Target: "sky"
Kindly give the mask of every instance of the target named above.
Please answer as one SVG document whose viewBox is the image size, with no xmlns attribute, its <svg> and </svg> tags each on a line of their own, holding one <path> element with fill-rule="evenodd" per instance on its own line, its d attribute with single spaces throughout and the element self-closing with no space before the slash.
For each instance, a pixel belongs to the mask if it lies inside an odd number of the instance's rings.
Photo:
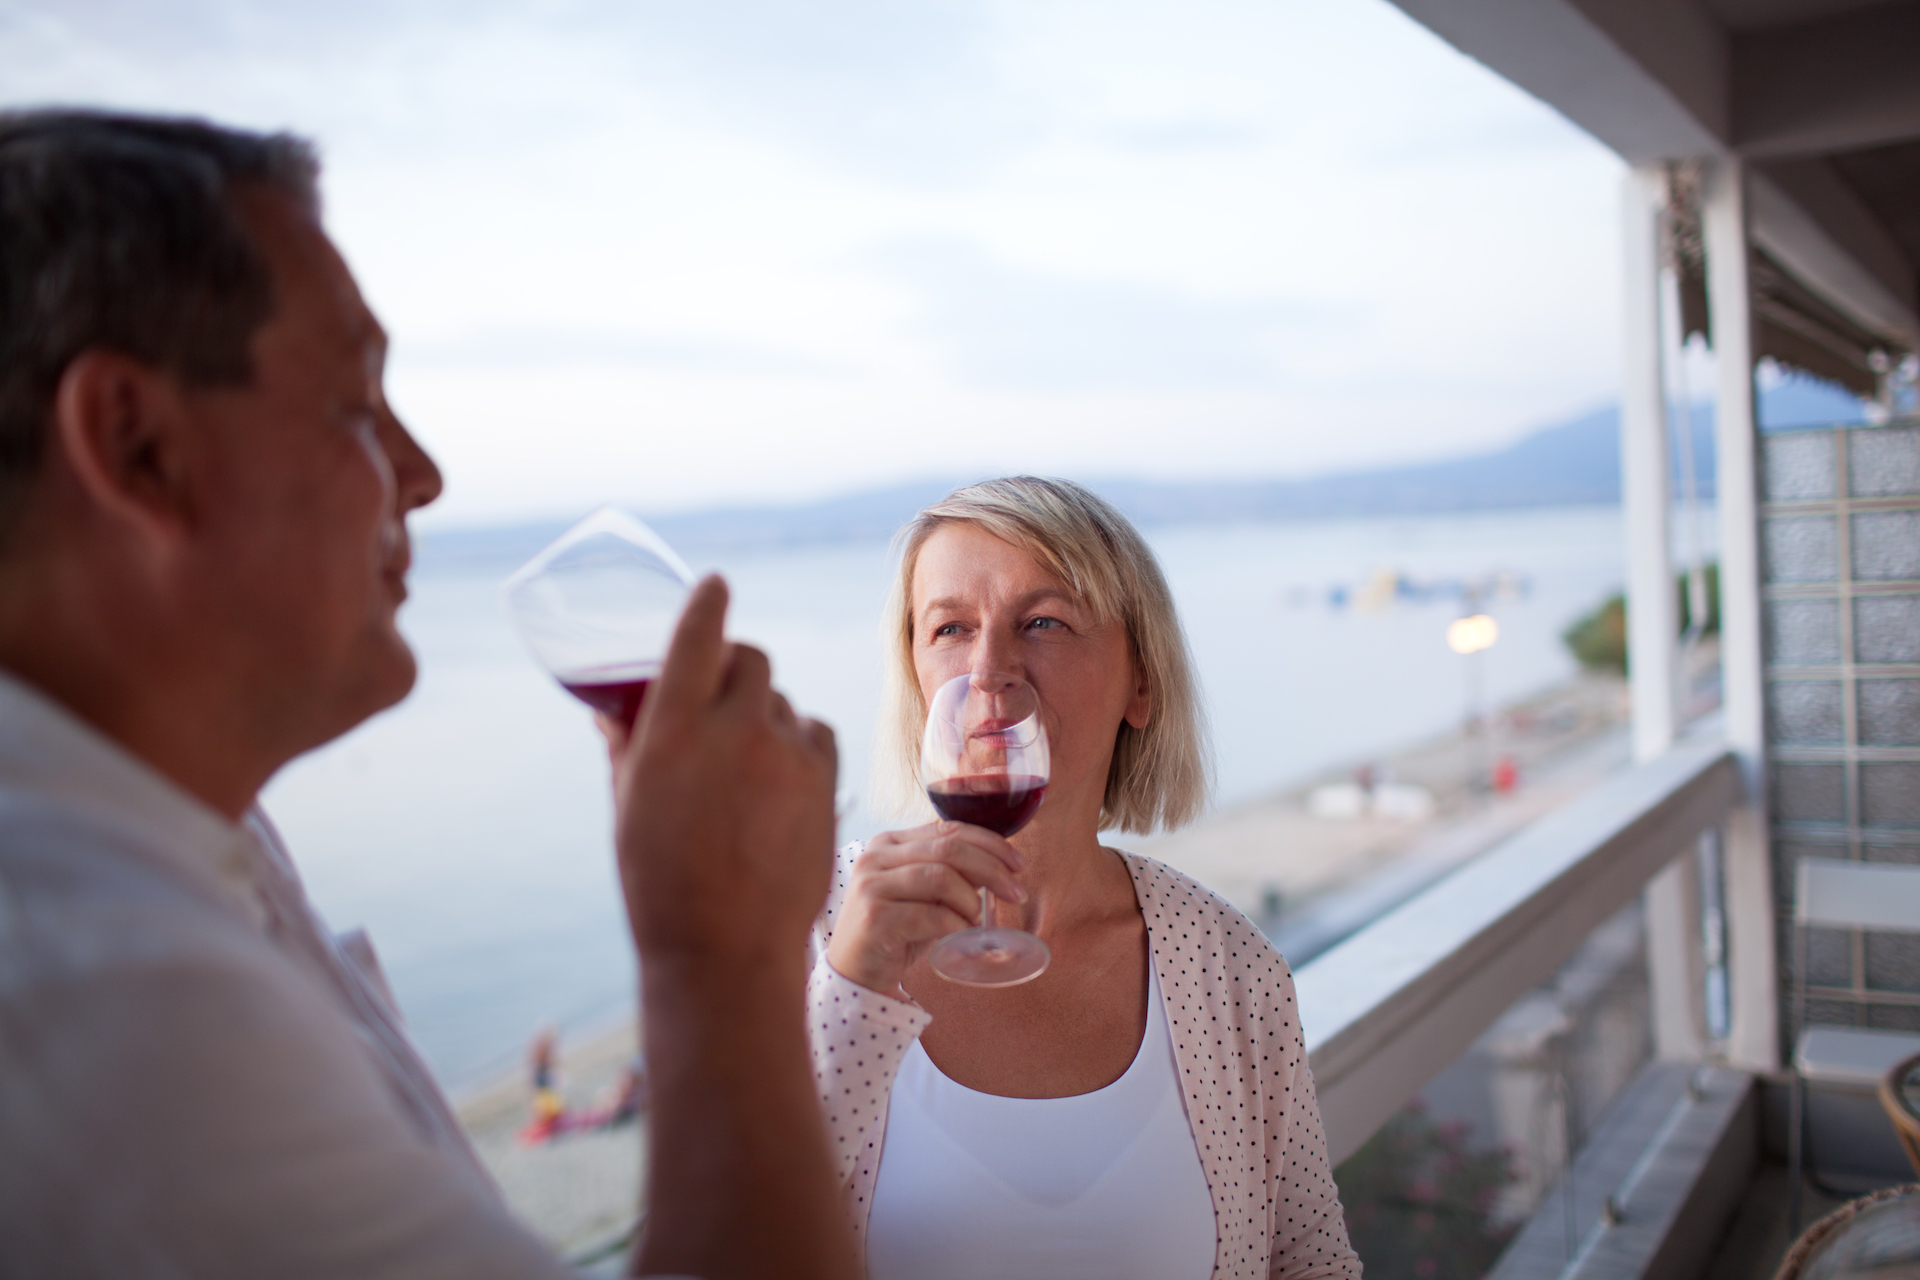
<svg viewBox="0 0 1920 1280">
<path fill-rule="evenodd" d="M 445 527 L 577 514 L 608 500 L 661 512 L 725 503 L 798 502 L 894 481 L 1020 470 L 1089 478 L 1287 476 L 1453 455 L 1495 445 L 1613 398 L 1617 378 L 1619 161 L 1555 113 L 1456 52 L 1381 0 L 707 0 L 0 0 L 0 102 L 89 103 L 196 114 L 313 137 L 323 153 L 327 223 L 391 333 L 390 398 L 448 475 L 448 494 L 425 522 Z"/>
</svg>

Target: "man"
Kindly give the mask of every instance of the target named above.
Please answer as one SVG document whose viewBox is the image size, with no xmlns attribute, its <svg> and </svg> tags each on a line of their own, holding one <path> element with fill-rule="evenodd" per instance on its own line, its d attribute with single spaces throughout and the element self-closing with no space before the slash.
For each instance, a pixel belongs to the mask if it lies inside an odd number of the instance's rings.
<svg viewBox="0 0 1920 1280">
<path fill-rule="evenodd" d="M 385 337 L 319 223 L 315 164 L 305 143 L 192 123 L 81 112 L 0 114 L 0 1276 L 551 1276 L 564 1269 L 510 1218 L 380 989 L 323 931 L 254 799 L 276 769 L 406 695 L 415 664 L 395 625 L 409 559 L 405 517 L 440 493 L 441 476 L 384 402 Z M 656 1100 L 643 1271 L 726 1275 L 851 1276 L 809 1072 L 802 1019 L 806 929 L 825 892 L 832 836 L 833 741 L 771 690 L 765 657 L 724 641 L 725 586 L 711 579 L 697 588 L 633 736 L 614 733 L 618 863 L 644 971 L 643 1007 Z"/>
</svg>

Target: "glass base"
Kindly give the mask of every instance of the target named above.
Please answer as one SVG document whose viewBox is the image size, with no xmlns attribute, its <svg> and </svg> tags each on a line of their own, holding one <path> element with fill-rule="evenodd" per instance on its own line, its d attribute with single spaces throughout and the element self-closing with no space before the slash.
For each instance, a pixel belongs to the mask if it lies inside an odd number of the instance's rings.
<svg viewBox="0 0 1920 1280">
<path fill-rule="evenodd" d="M 1050 964 L 1050 950 L 1040 938 L 1020 930 L 997 927 L 974 927 L 949 935 L 936 944 L 929 957 L 930 967 L 942 978 L 959 984 L 980 987 L 1004 987 L 1022 984 L 1040 976 Z"/>
</svg>

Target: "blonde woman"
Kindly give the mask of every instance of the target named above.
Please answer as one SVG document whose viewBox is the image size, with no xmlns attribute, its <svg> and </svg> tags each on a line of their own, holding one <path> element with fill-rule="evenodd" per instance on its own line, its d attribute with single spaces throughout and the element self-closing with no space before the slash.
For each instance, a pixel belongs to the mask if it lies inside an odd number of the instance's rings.
<svg viewBox="0 0 1920 1280">
<path fill-rule="evenodd" d="M 922 512 L 907 528 L 887 618 L 891 649 L 876 771 L 903 811 L 932 816 L 914 773 L 929 693 L 965 671 L 1013 672 L 1034 685 L 1052 749 L 1052 776 L 1037 815 L 1010 840 L 962 823 L 928 822 L 845 849 L 819 928 L 809 995 L 815 1066 L 848 1204 L 872 1280 L 968 1280 L 979 1277 L 1205 1280 L 1209 1277 L 1359 1277 L 1330 1172 L 1286 962 L 1246 919 L 1197 883 L 1153 860 L 1102 846 L 1103 829 L 1142 833 L 1187 822 L 1203 807 L 1208 777 L 1201 717 L 1185 642 L 1162 574 L 1140 535 L 1107 503 L 1070 482 L 1019 477 L 968 486 Z M 994 894 L 997 921 L 1039 934 L 1053 958 L 1039 979 L 1013 988 L 968 988 L 937 977 L 925 957 L 938 938 L 978 922 L 980 886 Z"/>
</svg>

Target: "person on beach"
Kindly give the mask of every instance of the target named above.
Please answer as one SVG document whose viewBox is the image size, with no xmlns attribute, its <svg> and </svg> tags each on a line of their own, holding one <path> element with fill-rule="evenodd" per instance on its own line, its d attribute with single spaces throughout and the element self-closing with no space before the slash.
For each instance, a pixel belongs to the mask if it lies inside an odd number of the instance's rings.
<svg viewBox="0 0 1920 1280">
<path fill-rule="evenodd" d="M 395 622 L 409 563 L 406 517 L 439 495 L 442 477 L 384 401 L 385 337 L 321 226 L 312 149 L 299 140 L 150 117 L 51 109 L 0 115 L 0 1274 L 41 1277 L 551 1277 L 568 1270 L 510 1215 L 403 1029 L 365 946 L 342 946 L 315 916 L 256 796 L 281 766 L 404 697 L 416 673 Z M 617 861 L 641 966 L 644 1033 L 657 1108 L 641 1273 L 848 1279 L 857 1273 L 810 1078 L 803 1010 L 808 934 L 831 874 L 836 760 L 832 735 L 773 692 L 765 655 L 722 639 L 728 593 L 713 577 L 696 586 L 638 725 L 612 734 Z"/>
<path fill-rule="evenodd" d="M 647 1085 L 644 1053 L 637 1053 L 621 1066 L 589 1107 L 569 1110 L 559 1065 L 559 1032 L 549 1024 L 537 1031 L 529 1049 L 529 1119 L 517 1135 L 523 1144 L 537 1145 L 568 1133 L 609 1129 L 637 1119 L 647 1105 Z"/>
<path fill-rule="evenodd" d="M 1142 833 L 1187 822 L 1203 807 L 1207 774 L 1197 690 L 1170 592 L 1149 548 L 1118 511 L 1077 484 L 1018 476 L 972 485 L 925 509 L 906 529 L 885 623 L 890 651 L 875 774 L 903 810 L 929 811 L 915 771 L 930 694 L 956 675 L 983 671 L 1021 676 L 1036 689 L 1052 755 L 1052 774 L 1036 816 L 1009 841 L 980 827 L 939 821 L 886 833 L 844 850 L 816 933 L 808 1028 L 845 1202 L 872 1280 L 947 1280 L 1004 1275 L 1111 1280 L 1359 1277 L 1330 1169 L 1287 963 L 1250 921 L 1195 881 L 1151 859 L 1102 845 L 1103 829 Z M 1034 932 L 1051 948 L 1051 966 L 1025 985 L 979 989 L 942 980 L 927 963 L 932 943 L 980 920 L 980 887 L 997 897 L 997 923 Z"/>
<path fill-rule="evenodd" d="M 557 1028 L 547 1024 L 537 1031 L 529 1047 L 529 1075 L 530 1111 L 528 1124 L 520 1131 L 520 1140 L 527 1143 L 540 1143 L 553 1136 L 561 1127 L 566 1111 L 565 1099 L 561 1091 L 557 1062 L 559 1034 Z"/>
</svg>

